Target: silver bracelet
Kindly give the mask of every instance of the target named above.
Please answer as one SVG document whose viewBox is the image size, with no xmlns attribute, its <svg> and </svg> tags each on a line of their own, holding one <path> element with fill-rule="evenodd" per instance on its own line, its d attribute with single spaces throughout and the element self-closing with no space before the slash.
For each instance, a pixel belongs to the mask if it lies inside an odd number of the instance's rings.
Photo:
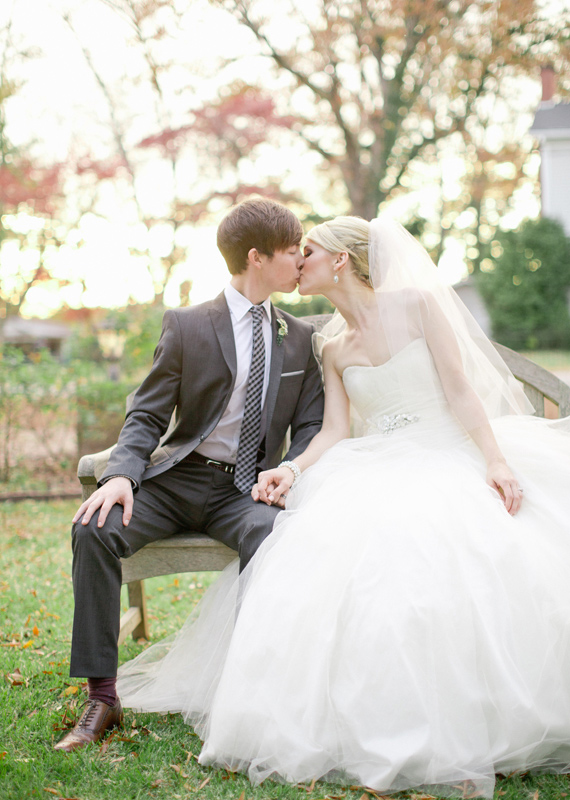
<svg viewBox="0 0 570 800">
<path fill-rule="evenodd" d="M 282 467 L 288 467 L 292 472 L 294 476 L 293 482 L 290 488 L 292 489 L 301 477 L 301 470 L 295 462 L 291 461 L 283 461 L 277 466 Z"/>
</svg>

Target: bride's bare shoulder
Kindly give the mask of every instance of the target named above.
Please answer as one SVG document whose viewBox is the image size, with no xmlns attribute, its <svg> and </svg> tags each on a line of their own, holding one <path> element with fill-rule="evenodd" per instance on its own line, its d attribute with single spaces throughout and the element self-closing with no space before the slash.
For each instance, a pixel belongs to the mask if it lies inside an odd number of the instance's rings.
<svg viewBox="0 0 570 800">
<path fill-rule="evenodd" d="M 331 365 L 341 376 L 342 370 L 343 354 L 346 348 L 346 335 L 343 333 L 326 342 L 322 349 L 323 365 Z"/>
</svg>

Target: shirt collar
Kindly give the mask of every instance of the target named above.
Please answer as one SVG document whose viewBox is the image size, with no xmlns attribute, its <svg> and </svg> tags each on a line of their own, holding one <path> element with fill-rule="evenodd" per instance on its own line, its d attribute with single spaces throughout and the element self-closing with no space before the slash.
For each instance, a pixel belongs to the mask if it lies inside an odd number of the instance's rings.
<svg viewBox="0 0 570 800">
<path fill-rule="evenodd" d="M 224 290 L 226 300 L 231 313 L 237 321 L 241 321 L 245 315 L 249 313 L 249 310 L 253 304 L 243 295 L 239 292 L 230 284 Z M 268 320 L 271 321 L 271 302 L 268 297 L 261 305 L 265 310 Z"/>
</svg>

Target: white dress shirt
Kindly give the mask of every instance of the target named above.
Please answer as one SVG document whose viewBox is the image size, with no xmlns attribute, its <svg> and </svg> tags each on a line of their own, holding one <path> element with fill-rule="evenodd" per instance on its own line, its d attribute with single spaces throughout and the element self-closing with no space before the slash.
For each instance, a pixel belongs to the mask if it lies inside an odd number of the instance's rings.
<svg viewBox="0 0 570 800">
<path fill-rule="evenodd" d="M 215 429 L 195 450 L 203 456 L 228 463 L 236 463 L 241 425 L 244 411 L 248 380 L 251 363 L 253 343 L 252 315 L 248 312 L 253 304 L 230 284 L 224 292 L 230 313 L 236 347 L 237 367 L 235 385 L 227 407 Z M 262 318 L 262 329 L 265 346 L 265 370 L 262 394 L 262 409 L 264 405 L 269 381 L 272 341 L 271 304 L 269 298 L 262 305 L 265 311 Z M 265 432 L 265 413 L 263 411 L 261 425 L 261 439 Z"/>
</svg>

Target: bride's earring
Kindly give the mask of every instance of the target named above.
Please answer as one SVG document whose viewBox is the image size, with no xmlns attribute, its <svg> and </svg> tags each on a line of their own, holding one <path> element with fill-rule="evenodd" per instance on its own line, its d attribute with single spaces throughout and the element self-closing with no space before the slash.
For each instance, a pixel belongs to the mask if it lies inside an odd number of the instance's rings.
<svg viewBox="0 0 570 800">
<path fill-rule="evenodd" d="M 338 275 L 335 275 L 333 279 L 333 280 L 336 285 L 339 281 L 339 279 Z"/>
</svg>

